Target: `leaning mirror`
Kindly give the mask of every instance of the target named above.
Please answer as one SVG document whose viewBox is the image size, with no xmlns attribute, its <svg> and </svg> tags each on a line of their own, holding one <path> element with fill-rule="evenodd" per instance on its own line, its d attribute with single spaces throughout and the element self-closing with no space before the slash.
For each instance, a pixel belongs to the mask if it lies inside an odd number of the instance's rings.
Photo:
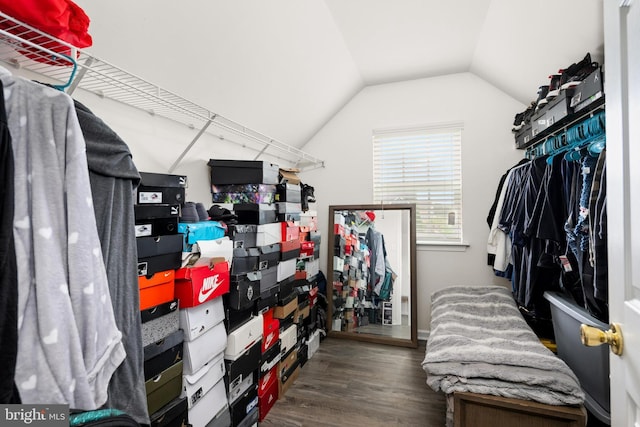
<svg viewBox="0 0 640 427">
<path fill-rule="evenodd" d="M 386 205 L 329 205 L 330 240 L 328 258 L 328 324 L 330 336 L 417 348 L 416 278 L 415 269 L 415 204 L 390 204 Z"/>
</svg>

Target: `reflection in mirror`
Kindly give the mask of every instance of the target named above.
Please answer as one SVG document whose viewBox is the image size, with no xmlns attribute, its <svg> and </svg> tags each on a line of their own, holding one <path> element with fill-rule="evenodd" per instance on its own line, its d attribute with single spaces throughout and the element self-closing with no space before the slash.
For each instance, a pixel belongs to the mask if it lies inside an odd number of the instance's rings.
<svg viewBox="0 0 640 427">
<path fill-rule="evenodd" d="M 329 219 L 332 223 L 333 244 L 330 248 L 329 263 L 332 276 L 331 284 L 330 325 L 332 335 L 406 346 L 417 346 L 417 332 L 415 312 L 415 277 L 413 264 L 415 249 L 415 209 L 413 205 L 352 205 L 348 206 L 331 206 Z"/>
</svg>

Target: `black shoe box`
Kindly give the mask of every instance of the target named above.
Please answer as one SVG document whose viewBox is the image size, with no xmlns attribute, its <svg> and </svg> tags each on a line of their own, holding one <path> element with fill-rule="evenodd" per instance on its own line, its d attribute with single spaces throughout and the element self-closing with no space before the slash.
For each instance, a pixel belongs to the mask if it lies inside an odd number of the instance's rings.
<svg viewBox="0 0 640 427">
<path fill-rule="evenodd" d="M 299 347 L 298 354 L 298 361 L 300 366 L 303 367 L 306 363 L 308 359 L 308 346 L 307 344 L 303 344 Z"/>
<path fill-rule="evenodd" d="M 232 332 L 252 318 L 255 310 L 253 303 L 246 308 L 241 310 L 237 310 L 229 307 L 229 294 L 225 294 L 223 297 L 223 301 L 225 308 L 225 323 L 227 330 L 227 334 Z"/>
<path fill-rule="evenodd" d="M 173 234 L 171 235 L 166 235 L 142 237 L 136 238 L 138 258 L 145 258 L 168 254 L 177 253 L 181 254 L 183 246 L 183 234 Z"/>
<path fill-rule="evenodd" d="M 215 185 L 238 184 L 254 184 L 258 183 L 267 184 L 279 184 L 279 166 L 268 162 L 262 161 L 228 160 L 210 159 L 208 163 L 210 171 L 211 184 Z"/>
<path fill-rule="evenodd" d="M 295 275 L 279 282 L 280 288 L 278 301 L 287 301 L 284 303 L 278 305 L 286 305 L 291 299 L 289 298 L 294 290 L 296 284 Z"/>
<path fill-rule="evenodd" d="M 231 265 L 230 274 L 245 274 L 249 272 L 258 271 L 259 269 L 259 264 L 260 252 L 258 248 L 249 248 L 239 247 L 233 249 L 233 257 Z"/>
<path fill-rule="evenodd" d="M 258 373 L 260 366 L 262 340 L 258 340 L 247 350 L 235 360 L 229 360 L 225 359 L 225 366 L 226 370 L 225 379 L 225 383 L 229 397 L 229 401 L 233 402 L 237 397 L 235 392 L 247 378 L 251 377 L 253 380 L 252 385 L 257 385 Z"/>
<path fill-rule="evenodd" d="M 279 285 L 278 286 L 267 292 L 260 295 L 260 299 L 256 303 L 256 313 L 258 314 L 263 313 L 272 307 L 276 306 L 278 301 L 278 297 Z"/>
<path fill-rule="evenodd" d="M 299 213 L 277 213 L 276 218 L 277 222 L 299 221 L 301 217 L 301 213 L 297 212 Z"/>
<path fill-rule="evenodd" d="M 286 202 L 301 203 L 301 188 L 299 184 L 291 184 L 288 183 L 284 184 L 278 184 L 276 188 L 276 202 Z"/>
<path fill-rule="evenodd" d="M 234 204 L 233 209 L 238 219 L 238 222 L 244 224 L 253 224 L 258 225 L 278 222 L 276 214 L 275 205 L 261 204 L 242 203 L 240 204 Z"/>
<path fill-rule="evenodd" d="M 603 75 L 601 69 L 599 68 L 594 71 L 577 86 L 574 89 L 574 93 L 571 99 L 570 106 L 573 107 L 575 112 L 577 112 L 583 109 L 604 97 Z"/>
<path fill-rule="evenodd" d="M 257 415 L 258 403 L 257 384 L 256 386 L 247 391 L 234 403 L 230 407 L 232 427 L 238 427 L 244 420 L 255 409 Z M 249 426 L 252 424 L 246 424 Z"/>
<path fill-rule="evenodd" d="M 259 408 L 260 407 L 256 406 L 248 413 L 244 419 L 240 421 L 240 423 L 236 426 L 232 424 L 233 426 L 234 427 L 253 427 L 258 425 L 259 417 Z M 256 400 L 256 404 L 257 406 L 257 402 Z"/>
<path fill-rule="evenodd" d="M 228 230 L 228 235 L 234 243 L 234 248 L 240 247 L 245 248 L 256 247 L 257 229 L 257 224 L 236 224 L 234 225 L 229 225 Z"/>
<path fill-rule="evenodd" d="M 157 319 L 163 316 L 174 312 L 179 309 L 179 304 L 177 299 L 172 301 L 165 303 L 159 305 L 145 310 L 140 311 L 141 318 L 141 322 L 144 323 Z"/>
<path fill-rule="evenodd" d="M 135 220 L 135 237 L 142 237 L 164 235 L 169 235 L 178 234 L 178 217 L 171 218 L 160 218 Z"/>
<path fill-rule="evenodd" d="M 172 333 L 165 338 L 160 341 L 150 344 L 144 347 L 144 362 L 158 356 L 159 355 L 178 344 L 183 342 L 184 338 L 183 330 L 179 330 Z"/>
<path fill-rule="evenodd" d="M 180 205 L 174 204 L 159 204 L 157 205 L 134 205 L 134 212 L 136 224 L 144 222 L 142 220 L 166 218 L 178 218 L 180 214 Z"/>
<path fill-rule="evenodd" d="M 155 187 L 161 187 L 184 188 L 188 187 L 187 177 L 183 175 L 177 175 L 154 173 L 144 172 L 140 172 L 141 179 L 140 184 L 144 186 Z"/>
<path fill-rule="evenodd" d="M 260 364 L 260 378 L 267 374 L 272 368 L 278 364 L 281 358 L 281 344 L 279 340 L 273 346 L 269 348 L 266 352 L 261 355 Z"/>
<path fill-rule="evenodd" d="M 261 275 L 260 286 L 260 294 L 266 294 L 269 296 L 279 291 L 279 287 L 277 279 L 277 266 L 274 266 L 260 271 Z"/>
<path fill-rule="evenodd" d="M 568 116 L 573 113 L 573 108 L 569 105 L 574 92 L 573 87 L 565 90 L 561 90 L 559 95 L 548 103 L 545 115 L 548 128 L 551 131 L 557 129 L 562 121 Z"/>
<path fill-rule="evenodd" d="M 533 137 L 532 128 L 532 124 L 528 124 L 523 126 L 519 131 L 515 133 L 515 140 L 516 148 L 520 148 L 520 149 L 528 147 L 532 141 Z"/>
<path fill-rule="evenodd" d="M 260 297 L 260 290 L 261 272 L 249 272 L 249 273 L 237 275 L 231 275 L 230 280 L 230 287 L 228 301 L 228 307 L 237 310 L 241 310 L 253 307 L 255 302 Z"/>
<path fill-rule="evenodd" d="M 139 185 L 136 191 L 136 203 L 141 205 L 148 204 L 182 204 L 185 200 L 185 188 L 179 187 L 160 187 Z"/>
<path fill-rule="evenodd" d="M 183 359 L 183 348 L 182 331 L 179 330 L 174 332 L 166 338 L 157 343 L 151 344 L 144 347 L 154 346 L 166 348 L 164 351 L 156 356 L 144 361 L 144 373 L 145 381 L 147 381 L 163 372 L 165 370 L 179 361 Z M 180 335 L 180 341 L 170 346 L 170 340 L 178 334 Z"/>
<path fill-rule="evenodd" d="M 180 252 L 173 253 L 149 257 L 138 259 L 138 276 L 151 276 L 157 272 L 175 269 L 179 269 L 182 264 L 182 253 Z"/>
<path fill-rule="evenodd" d="M 262 270 L 273 267 L 276 267 L 281 259 L 281 246 L 279 242 L 274 244 L 258 247 L 259 253 L 260 251 L 258 269 Z"/>
<path fill-rule="evenodd" d="M 535 137 L 540 136 L 545 132 L 549 125 L 548 126 L 546 115 L 550 105 L 550 103 L 547 103 L 541 108 L 533 114 L 530 125 L 527 125 L 524 126 L 520 131 L 525 130 L 529 126 L 530 126 L 531 130 L 531 138 Z"/>
<path fill-rule="evenodd" d="M 150 427 L 183 427 L 188 425 L 188 405 L 186 396 L 181 398 L 177 398 L 150 416 L 151 422 Z"/>
</svg>

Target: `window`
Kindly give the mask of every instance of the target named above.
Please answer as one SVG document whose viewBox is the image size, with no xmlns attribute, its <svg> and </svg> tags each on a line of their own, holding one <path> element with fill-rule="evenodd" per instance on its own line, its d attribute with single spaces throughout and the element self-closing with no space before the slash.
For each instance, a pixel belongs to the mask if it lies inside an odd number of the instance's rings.
<svg viewBox="0 0 640 427">
<path fill-rule="evenodd" d="M 374 203 L 416 203 L 416 227 L 418 243 L 462 243 L 462 191 L 461 168 L 461 145 L 462 123 L 408 129 L 376 130 L 373 134 L 373 193 Z"/>
</svg>

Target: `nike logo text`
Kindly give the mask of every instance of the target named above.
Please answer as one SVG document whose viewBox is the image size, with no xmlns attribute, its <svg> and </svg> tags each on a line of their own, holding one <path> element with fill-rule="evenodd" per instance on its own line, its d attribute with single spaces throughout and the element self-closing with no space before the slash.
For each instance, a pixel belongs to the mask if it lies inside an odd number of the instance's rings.
<svg viewBox="0 0 640 427">
<path fill-rule="evenodd" d="M 199 303 L 204 303 L 223 282 L 219 279 L 219 274 L 213 275 L 215 276 L 208 277 L 203 280 L 203 284 L 199 292 L 198 299 Z"/>
</svg>

